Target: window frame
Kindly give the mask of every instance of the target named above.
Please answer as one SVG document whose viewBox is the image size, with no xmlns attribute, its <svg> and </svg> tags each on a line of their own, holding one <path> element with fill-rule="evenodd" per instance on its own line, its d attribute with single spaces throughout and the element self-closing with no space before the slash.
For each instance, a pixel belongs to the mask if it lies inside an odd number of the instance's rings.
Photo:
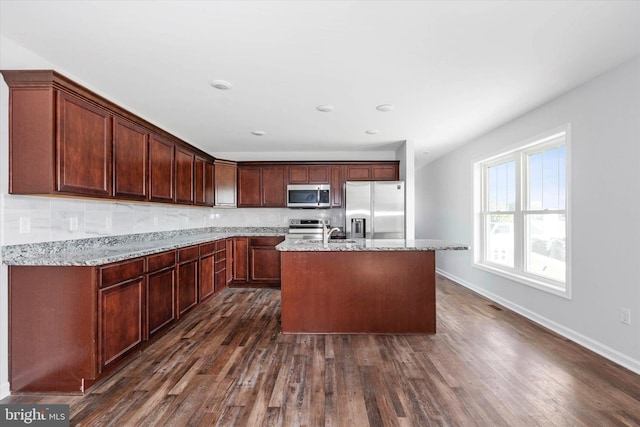
<svg viewBox="0 0 640 427">
<path fill-rule="evenodd" d="M 570 260 L 571 238 L 570 203 L 570 160 L 571 128 L 569 123 L 520 142 L 473 162 L 474 208 L 473 216 L 474 232 L 474 247 L 473 266 L 507 278 L 534 288 L 566 298 L 571 300 L 571 264 Z M 527 215 L 565 214 L 565 283 L 553 279 L 527 271 Z M 529 173 L 528 156 L 564 145 L 565 171 L 565 204 L 564 209 L 539 209 L 529 209 Z M 488 261 L 487 217 L 493 214 L 513 214 L 514 245 L 513 252 L 513 267 Z M 489 187 L 488 178 L 489 168 L 515 159 L 515 184 L 516 188 L 515 203 L 515 211 L 488 211 Z"/>
</svg>

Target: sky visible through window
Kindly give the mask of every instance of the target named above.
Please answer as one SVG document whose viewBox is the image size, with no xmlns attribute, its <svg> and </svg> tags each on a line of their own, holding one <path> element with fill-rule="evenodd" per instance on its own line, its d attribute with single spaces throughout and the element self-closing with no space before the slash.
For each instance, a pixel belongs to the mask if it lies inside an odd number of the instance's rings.
<svg viewBox="0 0 640 427">
<path fill-rule="evenodd" d="M 566 209 L 566 204 L 565 147 L 561 146 L 537 153 L 528 156 L 529 160 L 529 201 L 528 210 L 562 210 Z"/>
</svg>

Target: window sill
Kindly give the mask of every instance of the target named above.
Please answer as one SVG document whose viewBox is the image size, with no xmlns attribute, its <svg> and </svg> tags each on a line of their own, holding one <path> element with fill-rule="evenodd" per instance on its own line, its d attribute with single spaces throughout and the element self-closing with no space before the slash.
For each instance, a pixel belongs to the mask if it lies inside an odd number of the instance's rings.
<svg viewBox="0 0 640 427">
<path fill-rule="evenodd" d="M 492 273 L 517 282 L 536 289 L 558 296 L 568 299 L 572 299 L 570 289 L 569 283 L 562 287 L 553 283 L 545 281 L 542 279 L 538 279 L 514 272 L 503 269 L 493 265 L 485 264 L 474 262 L 473 267 Z"/>
</svg>

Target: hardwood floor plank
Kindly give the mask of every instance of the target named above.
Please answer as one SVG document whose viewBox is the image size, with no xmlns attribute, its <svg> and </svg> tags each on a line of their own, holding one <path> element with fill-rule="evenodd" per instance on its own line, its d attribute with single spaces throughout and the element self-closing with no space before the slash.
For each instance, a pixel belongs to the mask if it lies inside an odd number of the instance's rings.
<svg viewBox="0 0 640 427">
<path fill-rule="evenodd" d="M 640 376 L 635 374 L 442 277 L 437 278 L 438 331 L 437 335 L 282 335 L 280 325 L 280 290 L 231 288 L 201 306 L 118 371 L 89 390 L 86 396 L 15 395 L 4 399 L 2 403 L 70 404 L 71 425 L 76 426 L 265 426 L 500 426 L 640 426 Z"/>
</svg>

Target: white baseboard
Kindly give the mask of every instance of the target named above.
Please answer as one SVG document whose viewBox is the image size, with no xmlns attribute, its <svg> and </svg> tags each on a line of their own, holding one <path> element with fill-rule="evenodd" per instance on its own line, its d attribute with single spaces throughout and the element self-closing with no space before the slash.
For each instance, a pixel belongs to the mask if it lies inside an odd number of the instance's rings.
<svg viewBox="0 0 640 427">
<path fill-rule="evenodd" d="M 4 399 L 4 398 L 9 396 L 10 394 L 10 383 L 8 382 L 4 382 L 0 384 L 0 399 Z"/>
<path fill-rule="evenodd" d="M 436 268 L 437 273 L 463 286 L 468 288 L 481 295 L 519 314 L 536 323 L 541 325 L 566 338 L 640 375 L 640 360 L 636 360 L 584 335 L 563 326 L 553 321 L 488 291 L 447 272 L 440 269 Z"/>
</svg>

